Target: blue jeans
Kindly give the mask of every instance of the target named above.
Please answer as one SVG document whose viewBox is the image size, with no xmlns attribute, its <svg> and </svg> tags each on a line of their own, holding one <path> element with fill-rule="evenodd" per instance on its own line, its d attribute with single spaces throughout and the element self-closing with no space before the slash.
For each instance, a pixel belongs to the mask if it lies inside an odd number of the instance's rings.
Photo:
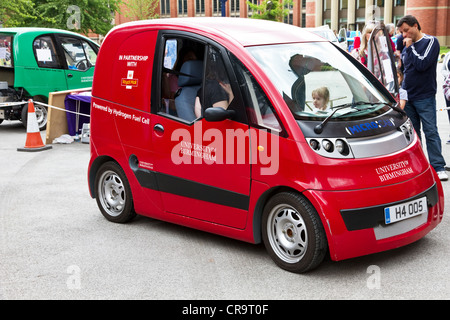
<svg viewBox="0 0 450 320">
<path fill-rule="evenodd" d="M 423 131 L 425 135 L 429 162 L 436 172 L 443 171 L 446 163 L 442 155 L 442 150 L 441 141 L 437 127 L 437 122 L 436 101 L 434 96 L 426 99 L 411 101 L 407 101 L 405 108 L 406 112 L 411 121 L 420 139 L 421 135 L 421 126 L 423 127 Z"/>
</svg>

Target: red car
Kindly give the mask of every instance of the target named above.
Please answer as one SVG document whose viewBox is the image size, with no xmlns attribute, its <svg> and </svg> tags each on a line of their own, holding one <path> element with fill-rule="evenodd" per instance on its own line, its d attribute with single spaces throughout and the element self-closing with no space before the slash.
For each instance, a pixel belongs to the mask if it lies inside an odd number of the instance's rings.
<svg viewBox="0 0 450 320">
<path fill-rule="evenodd" d="M 280 267 L 293 272 L 304 272 L 318 266 L 327 254 L 336 261 L 396 248 L 420 239 L 438 225 L 443 217 L 444 201 L 441 183 L 427 161 L 410 121 L 387 90 L 366 68 L 333 44 L 307 31 L 285 24 L 259 20 L 228 18 L 189 18 L 143 21 L 121 25 L 110 31 L 100 49 L 94 76 L 91 107 L 91 156 L 88 175 L 90 194 L 97 202 L 101 212 L 109 221 L 125 223 L 138 214 L 253 243 L 264 242 L 269 254 Z"/>
</svg>

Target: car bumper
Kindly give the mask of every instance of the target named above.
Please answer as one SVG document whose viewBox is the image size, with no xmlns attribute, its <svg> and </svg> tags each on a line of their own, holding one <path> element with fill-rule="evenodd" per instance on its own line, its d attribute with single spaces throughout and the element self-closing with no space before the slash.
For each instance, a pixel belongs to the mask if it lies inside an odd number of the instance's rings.
<svg viewBox="0 0 450 320">
<path fill-rule="evenodd" d="M 319 209 L 324 227 L 327 234 L 331 259 L 336 261 L 388 250 L 403 246 L 418 240 L 423 237 L 441 222 L 444 209 L 444 197 L 441 183 L 432 169 L 428 169 L 427 171 L 412 179 L 402 183 L 392 185 L 361 190 L 343 191 L 318 191 L 314 190 L 308 191 L 305 195 L 311 199 Z M 387 225 L 384 220 L 384 208 L 394 205 L 426 196 L 429 212 Z"/>
</svg>

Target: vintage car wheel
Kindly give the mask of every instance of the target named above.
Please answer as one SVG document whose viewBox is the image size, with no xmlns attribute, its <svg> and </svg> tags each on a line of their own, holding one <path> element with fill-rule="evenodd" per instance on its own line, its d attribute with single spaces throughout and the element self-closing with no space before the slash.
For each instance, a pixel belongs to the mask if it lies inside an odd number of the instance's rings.
<svg viewBox="0 0 450 320">
<path fill-rule="evenodd" d="M 327 251 L 327 244 L 325 232 L 319 217 L 316 211 L 306 198 L 296 193 L 290 192 L 283 192 L 276 195 L 269 200 L 264 209 L 262 223 L 262 235 L 265 247 L 271 257 L 277 265 L 286 270 L 297 273 L 305 272 L 318 266 L 323 260 Z"/>
<path fill-rule="evenodd" d="M 131 190 L 125 174 L 122 168 L 116 162 L 107 162 L 100 167 L 95 179 L 96 197 L 97 204 L 105 218 L 112 222 L 123 223 L 130 221 L 136 214 L 134 211 Z"/>
</svg>

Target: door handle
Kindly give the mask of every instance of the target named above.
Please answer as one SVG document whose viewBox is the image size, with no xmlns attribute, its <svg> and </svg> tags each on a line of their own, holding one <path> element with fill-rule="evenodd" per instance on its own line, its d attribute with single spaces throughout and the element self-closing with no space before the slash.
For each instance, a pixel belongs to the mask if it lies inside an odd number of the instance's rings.
<svg viewBox="0 0 450 320">
<path fill-rule="evenodd" d="M 68 78 L 72 78 L 73 76 L 74 75 L 70 73 L 68 74 L 67 75 Z"/>
<path fill-rule="evenodd" d="M 164 127 L 160 124 L 159 123 L 154 126 L 154 130 L 158 135 L 162 135 L 164 132 Z"/>
</svg>

